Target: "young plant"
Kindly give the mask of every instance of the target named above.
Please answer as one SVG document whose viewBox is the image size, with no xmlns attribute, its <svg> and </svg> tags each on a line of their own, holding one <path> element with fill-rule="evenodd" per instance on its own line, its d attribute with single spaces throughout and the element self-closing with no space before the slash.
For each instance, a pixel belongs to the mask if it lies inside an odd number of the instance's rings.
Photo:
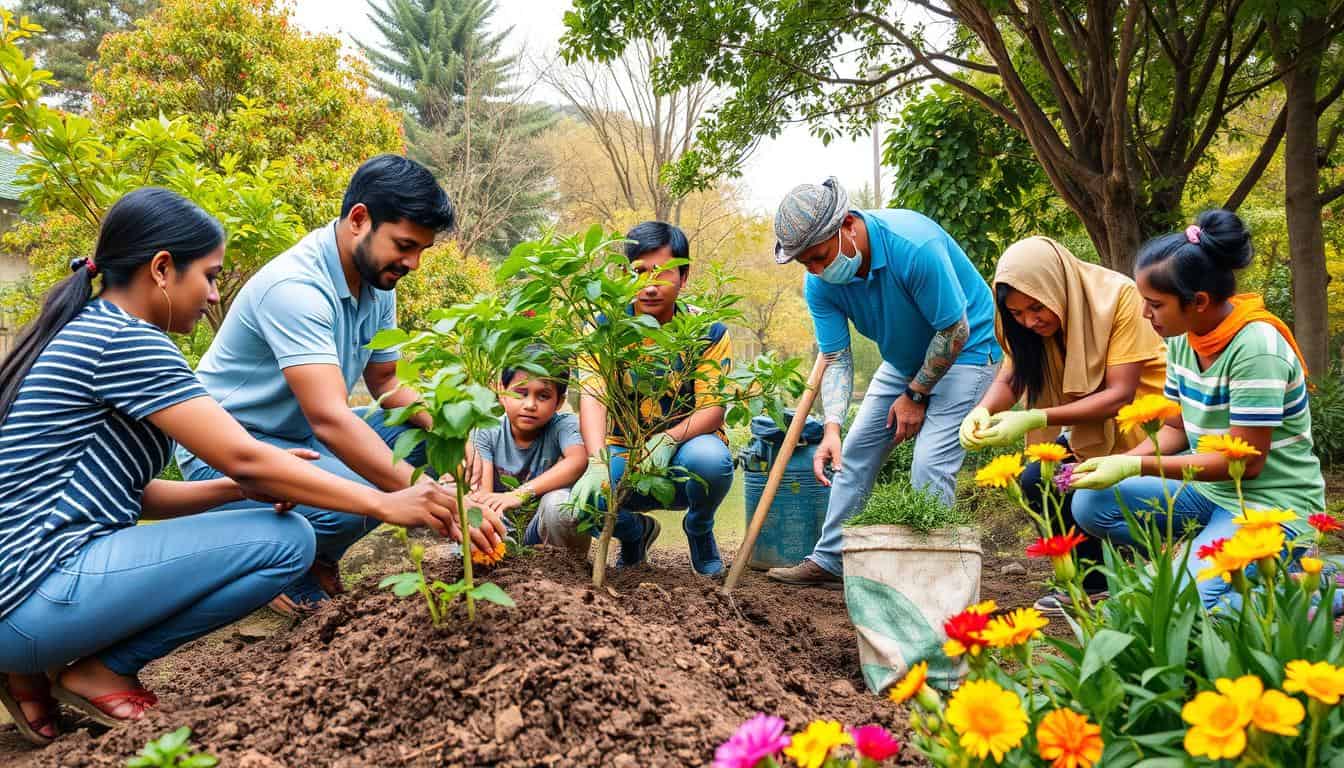
<svg viewBox="0 0 1344 768">
<path fill-rule="evenodd" d="M 189 741 L 192 732 L 189 727 L 184 726 L 155 740 L 148 742 L 138 755 L 129 759 L 125 764 L 126 768 L 214 768 L 219 762 L 218 758 L 204 753 L 195 753 Z"/>
<path fill-rule="evenodd" d="M 475 602 L 479 599 L 512 608 L 513 602 L 497 585 L 475 582 L 469 529 L 482 525 L 482 510 L 468 505 L 468 481 L 465 462 L 467 443 L 474 430 L 495 425 L 503 413 L 495 391 L 489 387 L 503 368 L 518 368 L 542 376 L 547 374 L 524 350 L 543 329 L 543 320 L 526 314 L 516 299 L 507 301 L 494 296 L 483 296 L 470 303 L 432 312 L 432 328 L 412 334 L 399 329 L 381 331 L 369 344 L 373 349 L 399 348 L 402 356 L 396 367 L 399 383 L 417 392 L 417 402 L 387 411 L 385 423 L 399 425 L 422 413 L 431 420 L 431 428 L 411 427 L 394 443 L 394 459 L 402 460 L 423 442 L 428 466 L 417 468 L 416 479 L 428 468 L 442 483 L 451 479 L 455 487 L 462 540 L 463 578 L 457 583 L 439 591 L 445 608 L 460 594 L 465 598 L 468 620 L 475 619 Z"/>
<path fill-rule="evenodd" d="M 539 498 L 534 497 L 527 502 L 510 510 L 506 513 L 512 532 L 505 539 L 507 556 L 529 556 L 535 552 L 533 548 L 523 543 L 526 530 L 533 516 L 539 508 Z M 498 477 L 500 483 L 511 490 L 515 490 L 521 485 L 516 478 L 505 475 Z"/>
<path fill-rule="evenodd" d="M 708 281 L 716 292 L 681 299 L 688 311 L 678 311 L 666 325 L 632 309 L 637 295 L 655 276 L 635 272 L 620 250 L 622 239 L 595 226 L 582 236 L 551 236 L 519 245 L 499 268 L 500 282 L 511 281 L 510 296 L 535 314 L 546 330 L 542 338 L 557 356 L 577 361 L 581 394 L 597 399 L 606 410 L 609 433 L 620 434 L 626 447 L 626 471 L 615 485 L 606 484 L 602 506 L 589 504 L 576 511 L 589 525 L 601 528 L 593 564 L 593 584 L 604 585 L 607 557 L 618 510 L 632 492 L 650 496 L 666 506 L 672 504 L 678 482 L 699 481 L 647 462 L 650 439 L 685 419 L 706 401 L 724 406 L 728 425 L 745 425 L 755 413 L 768 412 L 783 424 L 783 395 L 796 396 L 803 388 L 798 359 L 782 361 L 766 355 L 739 369 L 717 362 L 700 362 L 699 357 L 713 324 L 731 322 L 740 315 L 733 307 L 740 298 L 722 291 L 728 279 L 712 275 Z M 667 395 L 693 381 L 698 396 Z M 670 260 L 663 268 L 670 269 L 685 265 L 686 261 Z M 611 451 L 605 449 L 601 458 L 610 467 Z"/>
<path fill-rule="evenodd" d="M 908 477 L 901 477 L 892 482 L 876 486 L 871 493 L 862 510 L 845 522 L 845 527 L 854 527 L 876 525 L 901 525 L 921 533 L 972 525 L 975 518 L 963 504 L 948 506 L 937 495 L 925 488 L 915 488 Z"/>
<path fill-rule="evenodd" d="M 449 584 L 439 580 L 428 582 L 423 571 L 424 548 L 422 544 L 410 541 L 405 528 L 394 528 L 394 534 L 407 548 L 407 554 L 415 570 L 387 576 L 379 584 L 379 588 L 390 589 L 398 597 L 406 597 L 418 593 L 423 597 L 433 625 L 438 628 L 458 598 L 466 596 L 487 601 L 510 608 L 515 607 L 514 601 L 499 587 L 492 583 L 483 583 L 470 586 L 465 579 Z"/>
</svg>

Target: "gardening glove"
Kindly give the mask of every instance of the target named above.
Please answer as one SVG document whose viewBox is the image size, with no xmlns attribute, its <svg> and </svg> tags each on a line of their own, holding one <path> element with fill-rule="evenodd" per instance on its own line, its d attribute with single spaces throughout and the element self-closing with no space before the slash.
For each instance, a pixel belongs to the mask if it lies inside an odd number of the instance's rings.
<svg viewBox="0 0 1344 768">
<path fill-rule="evenodd" d="M 1096 490 L 1108 488 L 1127 478 L 1141 475 L 1141 456 L 1113 455 L 1091 458 L 1075 466 L 1069 486 L 1073 489 L 1089 489 Z"/>
<path fill-rule="evenodd" d="M 986 446 L 977 434 L 989 427 L 991 415 L 987 408 L 976 406 L 963 421 L 960 428 L 959 437 L 961 446 L 967 450 L 975 450 Z"/>
<path fill-rule="evenodd" d="M 1021 440 L 1028 431 L 1047 427 L 1047 417 L 1044 410 L 1033 409 L 1022 411 L 1005 411 L 991 417 L 989 427 L 980 429 L 977 442 L 984 446 L 1003 446 Z"/>
<path fill-rule="evenodd" d="M 652 473 L 656 470 L 664 470 L 668 468 L 677 449 L 678 445 L 667 433 L 662 432 L 650 438 L 645 444 L 645 458 L 640 470 L 646 473 Z"/>
<path fill-rule="evenodd" d="M 588 466 L 585 472 L 572 486 L 570 497 L 570 503 L 575 510 L 582 510 L 590 506 L 596 507 L 598 500 L 603 495 L 603 485 L 609 483 L 610 477 L 607 463 L 599 456 L 594 456 L 589 458 Z"/>
</svg>

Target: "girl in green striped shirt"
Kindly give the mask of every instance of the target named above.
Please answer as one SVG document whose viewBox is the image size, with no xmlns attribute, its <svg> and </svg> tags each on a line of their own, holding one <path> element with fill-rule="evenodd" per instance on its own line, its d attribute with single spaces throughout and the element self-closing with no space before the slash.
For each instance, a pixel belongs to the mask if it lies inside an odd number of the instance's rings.
<svg viewBox="0 0 1344 768">
<path fill-rule="evenodd" d="M 1225 434 L 1246 441 L 1260 453 L 1247 459 L 1241 488 L 1247 507 L 1291 509 L 1300 521 L 1285 525 L 1289 539 L 1301 530 L 1307 516 L 1325 509 L 1324 482 L 1312 446 L 1305 366 L 1289 329 L 1253 294 L 1236 295 L 1236 271 L 1248 266 L 1252 257 L 1249 232 L 1236 214 L 1212 209 L 1184 231 L 1156 238 L 1144 244 L 1138 257 L 1136 282 L 1145 304 L 1144 315 L 1169 345 L 1165 396 L 1180 404 L 1180 415 L 1167 420 L 1157 437 L 1163 456 L 1159 461 L 1149 440 L 1125 454 L 1095 458 L 1078 465 L 1073 476 L 1075 520 L 1090 534 L 1130 546 L 1134 542 L 1114 493 L 1137 515 L 1151 514 L 1165 527 L 1165 505 L 1161 474 L 1175 498 L 1173 521 L 1178 531 L 1193 525 L 1200 528 L 1192 543 L 1196 552 L 1236 533 L 1233 518 L 1241 513 L 1237 493 L 1223 454 L 1194 452 L 1201 436 Z M 1240 598 L 1222 578 L 1198 582 L 1206 608 L 1225 601 L 1234 605 Z M 1204 559 L 1192 553 L 1188 565 L 1192 575 L 1209 566 Z M 1194 469 L 1197 480 L 1178 491 L 1185 469 Z"/>
</svg>

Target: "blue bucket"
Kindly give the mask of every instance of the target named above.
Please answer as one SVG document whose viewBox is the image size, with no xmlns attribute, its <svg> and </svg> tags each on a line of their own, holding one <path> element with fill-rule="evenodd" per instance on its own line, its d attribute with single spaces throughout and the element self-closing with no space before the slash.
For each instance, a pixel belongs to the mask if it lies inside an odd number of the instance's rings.
<svg viewBox="0 0 1344 768">
<path fill-rule="evenodd" d="M 822 435 L 822 423 L 809 417 L 799 444 L 791 457 L 750 557 L 749 567 L 760 570 L 798 565 L 813 550 L 821 535 L 829 499 L 829 488 L 818 482 L 812 471 L 813 456 Z M 746 523 L 748 527 L 765 488 L 770 469 L 783 442 L 784 432 L 768 417 L 757 417 L 752 423 L 753 441 L 738 458 L 744 469 L 744 494 Z"/>
</svg>

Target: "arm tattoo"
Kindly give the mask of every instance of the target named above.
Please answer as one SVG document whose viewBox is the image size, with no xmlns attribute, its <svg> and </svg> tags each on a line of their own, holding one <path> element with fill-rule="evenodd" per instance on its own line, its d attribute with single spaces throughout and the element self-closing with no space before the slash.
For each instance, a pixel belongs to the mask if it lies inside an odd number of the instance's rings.
<svg viewBox="0 0 1344 768">
<path fill-rule="evenodd" d="M 825 423 L 834 423 L 843 425 L 853 393 L 854 378 L 852 353 L 850 347 L 837 352 L 826 354 L 828 365 L 821 382 L 820 389 Z"/>
<path fill-rule="evenodd" d="M 930 392 L 952 366 L 963 348 L 969 336 L 969 324 L 964 314 L 955 324 L 937 332 L 928 346 L 923 365 L 915 377 L 914 382 L 926 392 Z"/>
</svg>

